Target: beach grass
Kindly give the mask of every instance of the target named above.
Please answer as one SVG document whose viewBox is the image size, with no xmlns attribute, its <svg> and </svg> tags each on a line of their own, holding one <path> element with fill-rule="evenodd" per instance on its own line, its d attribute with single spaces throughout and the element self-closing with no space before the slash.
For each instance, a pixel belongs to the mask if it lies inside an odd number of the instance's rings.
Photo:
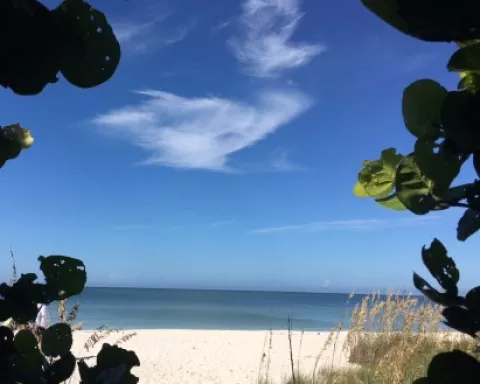
<svg viewBox="0 0 480 384">
<path fill-rule="evenodd" d="M 419 302 L 419 298 L 408 295 L 392 293 L 385 296 L 375 293 L 364 298 L 353 310 L 345 341 L 342 347 L 348 358 L 348 366 L 343 368 L 335 368 L 333 364 L 329 367 L 324 365 L 318 370 L 318 357 L 311 373 L 297 371 L 293 364 L 291 376 L 284 380 L 284 384 L 406 384 L 426 375 L 429 362 L 438 352 L 459 349 L 475 356 L 478 345 L 471 337 L 447 330 L 442 325 L 441 307 L 426 301 Z M 321 351 L 332 351 L 332 345 L 337 339 L 342 328 L 342 324 L 332 331 Z M 260 380 L 260 384 L 271 384 Z"/>
</svg>

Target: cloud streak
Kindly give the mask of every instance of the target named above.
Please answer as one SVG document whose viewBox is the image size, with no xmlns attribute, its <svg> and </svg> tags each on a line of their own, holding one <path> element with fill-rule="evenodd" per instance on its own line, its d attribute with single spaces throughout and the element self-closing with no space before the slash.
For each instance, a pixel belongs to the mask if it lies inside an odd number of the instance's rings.
<svg viewBox="0 0 480 384">
<path fill-rule="evenodd" d="M 249 233 L 256 234 L 266 234 L 290 232 L 316 232 L 336 230 L 339 231 L 365 231 L 390 228 L 404 227 L 408 227 L 416 225 L 423 225 L 434 222 L 440 218 L 439 216 L 423 216 L 421 217 L 400 218 L 395 220 L 375 219 L 357 219 L 339 220 L 312 222 L 304 224 L 273 227 L 267 227 L 253 230 Z"/>
<path fill-rule="evenodd" d="M 246 66 L 247 73 L 257 77 L 274 77 L 289 69 L 301 67 L 308 63 L 316 56 L 326 49 L 325 45 L 294 42 L 291 39 L 303 15 L 299 9 L 299 0 L 246 0 L 242 6 L 242 14 L 240 20 L 243 32 L 242 37 L 235 37 L 229 40 L 229 45 L 238 60 Z"/>
<path fill-rule="evenodd" d="M 109 111 L 94 118 L 93 123 L 102 128 L 102 131 L 131 140 L 136 145 L 148 152 L 150 156 L 142 163 L 170 167 L 216 171 L 238 171 L 229 165 L 230 157 L 266 138 L 310 107 L 311 103 L 310 99 L 302 93 L 293 91 L 273 91 L 260 93 L 255 101 L 248 103 L 230 99 L 214 97 L 189 98 L 166 92 L 154 90 L 144 90 L 135 92 L 146 98 L 140 103 Z"/>
</svg>

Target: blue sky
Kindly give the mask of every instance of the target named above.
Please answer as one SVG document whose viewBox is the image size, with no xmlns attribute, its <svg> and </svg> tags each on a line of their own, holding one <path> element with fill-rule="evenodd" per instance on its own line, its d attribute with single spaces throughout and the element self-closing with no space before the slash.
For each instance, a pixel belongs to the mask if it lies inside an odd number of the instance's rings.
<svg viewBox="0 0 480 384">
<path fill-rule="evenodd" d="M 431 77 L 452 89 L 459 78 L 446 72 L 444 65 L 454 49 L 453 45 L 423 43 L 397 33 L 363 8 L 359 1 L 333 2 L 308 0 L 174 1 L 98 1 L 93 3 L 110 18 L 122 44 L 123 56 L 117 72 L 110 82 L 92 90 L 78 90 L 63 79 L 36 97 L 21 97 L 4 90 L 0 95 L 3 124 L 18 122 L 32 130 L 36 144 L 1 170 L 3 183 L 2 218 L 0 225 L 1 278 L 7 279 L 10 272 L 9 247 L 13 246 L 21 272 L 37 270 L 36 257 L 40 254 L 64 254 L 82 258 L 88 267 L 90 285 L 302 290 L 312 291 L 410 287 L 412 269 L 426 274 L 420 260 L 420 248 L 437 236 L 445 243 L 461 268 L 463 287 L 475 284 L 475 272 L 480 264 L 474 251 L 477 239 L 461 244 L 454 239 L 460 210 L 422 217 L 383 210 L 371 201 L 356 199 L 351 191 L 363 159 L 375 159 L 382 149 L 393 145 L 406 154 L 415 142 L 403 127 L 399 100 L 404 87 L 418 78 Z"/>
</svg>

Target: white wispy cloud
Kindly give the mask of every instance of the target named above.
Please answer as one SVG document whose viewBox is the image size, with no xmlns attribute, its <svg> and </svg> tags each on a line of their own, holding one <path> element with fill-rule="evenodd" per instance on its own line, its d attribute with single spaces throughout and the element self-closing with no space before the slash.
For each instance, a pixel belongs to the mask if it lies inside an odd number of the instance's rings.
<svg viewBox="0 0 480 384">
<path fill-rule="evenodd" d="M 316 232 L 332 230 L 349 231 L 360 231 L 373 230 L 385 228 L 401 227 L 417 225 L 424 225 L 436 221 L 441 217 L 438 216 L 414 216 L 416 217 L 400 218 L 394 220 L 376 219 L 353 219 L 343 220 L 321 221 L 295 225 L 290 225 L 274 227 L 267 227 L 254 230 L 250 233 L 257 234 L 264 234 L 284 232 Z"/>
<path fill-rule="evenodd" d="M 148 18 L 147 20 L 137 20 L 129 19 L 115 20 L 111 23 L 116 36 L 121 45 L 123 50 L 129 52 L 140 52 L 144 51 L 158 43 L 158 38 L 155 32 L 158 25 L 167 19 L 172 14 L 169 12 L 164 12 L 152 18 Z"/>
<path fill-rule="evenodd" d="M 258 77 L 270 77 L 275 76 L 288 69 L 300 67 L 310 62 L 312 58 L 324 51 L 326 47 L 321 44 L 313 44 L 290 41 L 303 15 L 299 9 L 299 0 L 246 0 L 242 6 L 241 22 L 243 33 L 243 37 L 236 37 L 229 40 L 229 45 L 239 61 L 245 64 L 248 73 Z"/>
<path fill-rule="evenodd" d="M 165 38 L 164 42 L 166 45 L 170 45 L 175 44 L 185 39 L 185 38 L 192 29 L 196 26 L 196 22 L 192 21 L 180 27 L 170 35 Z"/>
<path fill-rule="evenodd" d="M 142 163 L 182 168 L 218 171 L 235 171 L 229 165 L 230 156 L 264 139 L 303 112 L 311 105 L 310 99 L 302 93 L 293 91 L 273 91 L 260 93 L 257 100 L 251 103 L 216 97 L 189 98 L 158 90 L 146 90 L 135 92 L 146 98 L 138 104 L 127 106 L 99 115 L 92 122 L 101 127 L 103 132 L 121 136 L 130 140 L 135 144 L 149 152 L 150 156 Z"/>
<path fill-rule="evenodd" d="M 287 149 L 277 148 L 274 152 L 271 158 L 270 163 L 274 171 L 283 172 L 301 171 L 305 171 L 307 169 L 293 162 L 290 157 L 290 153 Z"/>
</svg>

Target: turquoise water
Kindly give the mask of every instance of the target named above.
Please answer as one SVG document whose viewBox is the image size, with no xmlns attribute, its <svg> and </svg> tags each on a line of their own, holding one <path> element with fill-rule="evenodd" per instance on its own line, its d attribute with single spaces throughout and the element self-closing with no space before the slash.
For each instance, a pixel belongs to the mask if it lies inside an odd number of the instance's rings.
<svg viewBox="0 0 480 384">
<path fill-rule="evenodd" d="M 126 329 L 205 329 L 250 330 L 287 329 L 288 317 L 291 316 L 293 328 L 298 330 L 315 331 L 329 330 L 341 321 L 347 325 L 350 314 L 355 304 L 362 300 L 363 295 L 355 295 L 347 304 L 348 294 L 324 293 L 293 293 L 196 290 L 112 288 L 87 288 L 80 296 L 70 299 L 68 308 L 78 301 L 80 305 L 78 320 L 82 322 L 85 329 L 94 329 L 104 325 Z M 56 309 L 52 307 L 50 310 L 53 316 Z"/>
</svg>

